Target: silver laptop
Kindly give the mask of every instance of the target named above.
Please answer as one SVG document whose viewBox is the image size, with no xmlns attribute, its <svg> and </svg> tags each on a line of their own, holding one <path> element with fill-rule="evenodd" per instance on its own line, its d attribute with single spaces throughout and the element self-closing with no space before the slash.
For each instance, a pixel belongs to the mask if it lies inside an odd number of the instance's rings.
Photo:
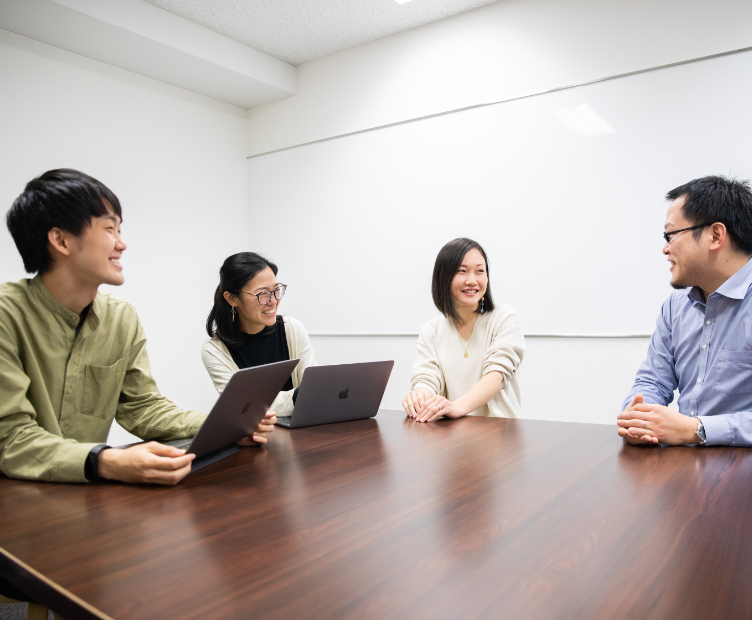
<svg viewBox="0 0 752 620">
<path fill-rule="evenodd" d="M 296 428 L 363 419 L 376 416 L 393 367 L 394 361 L 375 362 L 322 366 L 313 366 L 306 368 L 298 392 L 292 417 L 278 417 L 277 424 L 287 428 Z"/>
<path fill-rule="evenodd" d="M 175 440 L 165 443 L 180 448 L 185 448 L 188 453 L 195 453 L 196 457 L 192 463 L 191 472 L 195 471 L 239 451 L 234 442 L 252 434 L 259 424 L 296 366 L 299 360 L 294 359 L 240 370 L 233 375 L 195 437 Z"/>
</svg>

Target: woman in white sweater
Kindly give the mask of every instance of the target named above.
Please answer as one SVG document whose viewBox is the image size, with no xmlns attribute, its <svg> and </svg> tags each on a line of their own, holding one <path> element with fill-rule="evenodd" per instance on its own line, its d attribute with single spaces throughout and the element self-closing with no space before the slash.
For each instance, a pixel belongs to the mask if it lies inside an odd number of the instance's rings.
<svg viewBox="0 0 752 620">
<path fill-rule="evenodd" d="M 276 280 L 278 269 L 274 263 L 253 252 L 243 252 L 227 257 L 220 270 L 220 283 L 215 292 L 213 307 L 208 317 L 206 327 L 209 338 L 202 347 L 202 360 L 218 392 L 222 392 L 232 375 L 239 369 L 296 358 L 301 359 L 287 383 L 270 407 L 270 412 L 284 416 L 292 415 L 297 391 L 306 368 L 315 364 L 314 353 L 304 326 L 295 319 L 278 315 L 278 309 L 287 287 Z"/>
<path fill-rule="evenodd" d="M 418 421 L 429 422 L 443 416 L 454 418 L 470 415 L 502 417 L 519 417 L 521 413 L 520 394 L 516 373 L 524 355 L 525 345 L 518 312 L 509 305 L 495 305 L 491 294 L 486 253 L 478 243 L 466 238 L 458 238 L 446 244 L 438 254 L 433 271 L 432 292 L 434 303 L 442 314 L 423 325 L 417 343 L 418 351 L 413 371 L 412 390 L 402 402 L 407 414 Z"/>
</svg>

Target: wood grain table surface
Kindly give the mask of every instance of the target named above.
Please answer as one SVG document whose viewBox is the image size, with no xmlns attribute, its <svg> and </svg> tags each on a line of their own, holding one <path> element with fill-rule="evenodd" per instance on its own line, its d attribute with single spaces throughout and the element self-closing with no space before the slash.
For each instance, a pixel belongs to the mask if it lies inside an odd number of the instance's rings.
<svg viewBox="0 0 752 620">
<path fill-rule="evenodd" d="M 192 475 L 174 489 L 116 484 L 67 485 L 0 480 L 0 573 L 43 599 L 67 618 L 267 618 L 280 619 L 331 618 L 535 618 L 752 618 L 752 450 L 743 448 L 647 447 L 625 446 L 610 426 L 524 420 L 470 418 L 420 425 L 397 412 L 381 410 L 376 419 L 295 430 L 276 429 L 266 448 L 250 448 Z"/>
</svg>

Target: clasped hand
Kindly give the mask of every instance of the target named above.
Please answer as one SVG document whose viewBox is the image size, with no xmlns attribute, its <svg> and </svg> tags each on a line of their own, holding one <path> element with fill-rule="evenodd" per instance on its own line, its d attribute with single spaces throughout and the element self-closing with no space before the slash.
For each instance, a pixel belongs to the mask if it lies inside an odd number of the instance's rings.
<svg viewBox="0 0 752 620">
<path fill-rule="evenodd" d="M 431 422 L 443 416 L 450 418 L 458 418 L 467 414 L 462 411 L 451 401 L 442 396 L 433 396 L 424 388 L 418 388 L 409 393 L 403 401 L 402 404 L 408 416 L 419 422 Z"/>
<path fill-rule="evenodd" d="M 632 402 L 617 418 L 618 434 L 632 444 L 658 444 L 677 445 L 692 444 L 697 442 L 696 430 L 698 425 L 698 419 L 686 416 L 665 406 L 644 403 L 642 395 L 636 395 Z"/>
</svg>

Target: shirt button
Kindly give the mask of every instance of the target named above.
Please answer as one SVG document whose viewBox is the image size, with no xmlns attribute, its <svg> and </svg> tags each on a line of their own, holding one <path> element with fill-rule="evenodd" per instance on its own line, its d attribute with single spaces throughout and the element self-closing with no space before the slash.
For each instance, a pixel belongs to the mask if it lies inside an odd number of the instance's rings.
<svg viewBox="0 0 752 620">
<path fill-rule="evenodd" d="M 706 323 L 708 325 L 712 324 L 711 323 L 711 320 L 707 320 Z"/>
<path fill-rule="evenodd" d="M 72 392 L 72 388 L 69 388 L 68 390 L 68 394 L 71 394 Z"/>
<path fill-rule="evenodd" d="M 702 348 L 704 351 L 707 347 L 707 345 L 705 344 L 704 345 L 703 343 Z"/>
<path fill-rule="evenodd" d="M 698 377 L 697 382 L 699 385 L 702 381 L 702 379 L 700 378 L 699 379 Z"/>
</svg>

